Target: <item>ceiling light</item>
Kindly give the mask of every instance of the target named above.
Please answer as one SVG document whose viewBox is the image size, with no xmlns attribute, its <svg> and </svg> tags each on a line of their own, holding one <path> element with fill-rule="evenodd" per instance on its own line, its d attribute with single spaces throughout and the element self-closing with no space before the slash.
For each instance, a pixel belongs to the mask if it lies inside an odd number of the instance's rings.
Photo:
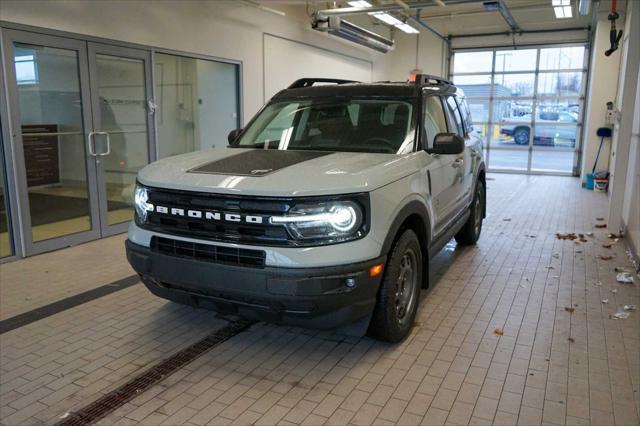
<svg viewBox="0 0 640 426">
<path fill-rule="evenodd" d="M 364 0 L 355 0 L 353 1 L 349 1 L 347 2 L 350 6 L 355 7 L 364 7 L 362 8 L 372 7 L 372 5 L 368 2 Z"/>
<path fill-rule="evenodd" d="M 374 13 L 370 13 L 373 17 L 379 20 L 392 26 L 398 26 L 403 24 L 403 22 L 398 19 L 387 13 L 381 12 L 376 12 Z"/>
<path fill-rule="evenodd" d="M 404 23 L 401 25 L 396 26 L 397 28 L 406 33 L 411 34 L 419 34 L 419 30 L 416 29 L 410 25 L 406 23 Z"/>
<path fill-rule="evenodd" d="M 557 19 L 572 18 L 572 10 L 571 6 L 554 6 L 554 9 L 555 15 Z"/>
<path fill-rule="evenodd" d="M 570 6 L 570 0 L 552 0 L 552 6 Z"/>
<path fill-rule="evenodd" d="M 418 30 L 406 23 L 385 12 L 371 12 L 368 14 L 375 18 L 389 25 L 397 28 L 406 33 L 413 34 L 417 34 L 420 32 Z M 347 2 L 350 6 L 355 7 L 368 8 L 373 6 L 370 3 L 364 0 L 353 0 Z"/>
</svg>

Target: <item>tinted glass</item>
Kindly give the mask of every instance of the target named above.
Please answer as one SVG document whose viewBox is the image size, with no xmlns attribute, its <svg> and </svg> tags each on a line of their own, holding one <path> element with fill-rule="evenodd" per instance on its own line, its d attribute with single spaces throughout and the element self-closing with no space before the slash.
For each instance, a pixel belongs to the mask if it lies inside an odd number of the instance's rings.
<svg viewBox="0 0 640 426">
<path fill-rule="evenodd" d="M 412 100 L 346 99 L 328 101 L 323 99 L 301 100 L 277 102 L 269 105 L 262 111 L 244 133 L 239 141 L 239 146 L 267 149 L 341 151 L 383 153 L 396 153 L 413 143 L 412 121 L 413 113 Z"/>
<path fill-rule="evenodd" d="M 447 133 L 448 131 L 442 103 L 440 97 L 436 96 L 430 96 L 425 99 L 424 116 L 424 129 L 429 147 L 432 147 L 435 136 L 440 133 Z"/>
<path fill-rule="evenodd" d="M 454 97 L 451 96 L 446 98 L 446 101 L 450 115 L 450 117 L 453 121 L 453 123 L 456 127 L 456 131 L 460 136 L 464 136 L 465 132 L 461 114 L 457 104 Z"/>
</svg>

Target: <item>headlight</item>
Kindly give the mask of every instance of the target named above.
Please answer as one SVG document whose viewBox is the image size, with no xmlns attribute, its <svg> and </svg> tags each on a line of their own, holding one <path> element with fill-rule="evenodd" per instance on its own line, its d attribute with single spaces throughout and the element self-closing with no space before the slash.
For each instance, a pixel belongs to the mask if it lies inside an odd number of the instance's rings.
<svg viewBox="0 0 640 426">
<path fill-rule="evenodd" d="M 290 210 L 286 216 L 272 216 L 269 221 L 273 224 L 284 224 L 294 237 L 301 240 L 318 239 L 341 241 L 362 236 L 363 214 L 361 207 L 357 203 L 350 201 L 337 201 L 335 202 L 326 202 L 315 204 L 303 204 L 297 205 Z"/>
<path fill-rule="evenodd" d="M 136 214 L 138 218 L 141 222 L 146 222 L 147 216 L 147 212 L 153 211 L 154 205 L 148 202 L 148 192 L 146 188 L 138 184 L 137 183 L 134 193 L 134 202 Z"/>
</svg>

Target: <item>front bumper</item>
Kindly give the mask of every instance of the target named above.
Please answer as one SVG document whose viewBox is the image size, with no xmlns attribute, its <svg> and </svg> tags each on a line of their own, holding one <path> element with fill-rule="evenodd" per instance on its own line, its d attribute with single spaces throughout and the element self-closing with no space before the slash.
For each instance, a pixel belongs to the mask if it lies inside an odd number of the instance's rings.
<svg viewBox="0 0 640 426">
<path fill-rule="evenodd" d="M 370 277 L 369 270 L 372 265 L 386 262 L 384 256 L 365 262 L 329 267 L 301 268 L 282 268 L 270 267 L 258 268 L 226 265 L 160 253 L 127 240 L 126 247 L 128 261 L 151 292 L 158 296 L 181 303 L 270 322 L 282 323 L 312 328 L 329 329 L 341 326 L 365 317 L 371 313 L 375 304 L 377 292 L 382 275 Z M 347 279 L 353 279 L 353 286 L 347 286 Z"/>
</svg>

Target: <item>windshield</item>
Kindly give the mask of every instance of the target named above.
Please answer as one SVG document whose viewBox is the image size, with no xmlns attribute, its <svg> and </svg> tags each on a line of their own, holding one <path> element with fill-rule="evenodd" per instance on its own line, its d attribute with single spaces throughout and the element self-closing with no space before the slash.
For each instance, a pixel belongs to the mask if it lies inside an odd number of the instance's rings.
<svg viewBox="0 0 640 426">
<path fill-rule="evenodd" d="M 236 145 L 243 148 L 253 148 L 294 150 L 344 151 L 378 153 L 399 153 L 410 152 L 413 148 L 413 105 L 411 99 L 394 100 L 386 99 L 341 99 L 335 100 L 292 100 L 273 103 L 264 108 L 244 132 Z"/>
</svg>

